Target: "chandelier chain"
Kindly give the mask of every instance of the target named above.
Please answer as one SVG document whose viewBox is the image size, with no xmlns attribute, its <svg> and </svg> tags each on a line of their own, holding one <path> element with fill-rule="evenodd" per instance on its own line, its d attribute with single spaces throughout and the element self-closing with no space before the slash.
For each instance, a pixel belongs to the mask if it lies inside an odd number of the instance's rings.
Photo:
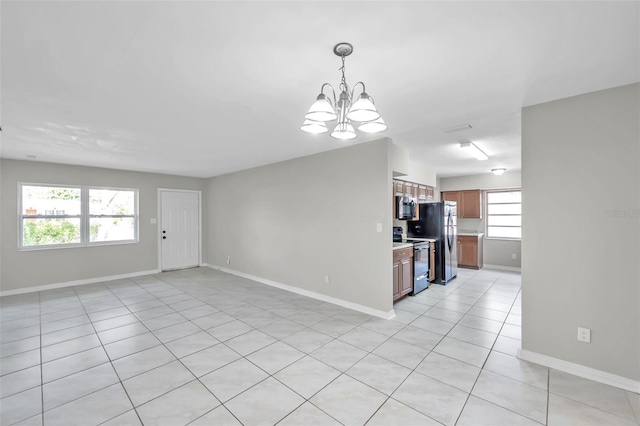
<svg viewBox="0 0 640 426">
<path fill-rule="evenodd" d="M 347 91 L 348 93 L 348 86 L 346 82 L 345 73 L 345 60 L 346 56 L 342 55 L 341 57 L 342 61 L 342 65 L 343 66 L 338 69 L 342 72 L 342 77 L 340 85 L 341 89 L 341 91 Z"/>
</svg>

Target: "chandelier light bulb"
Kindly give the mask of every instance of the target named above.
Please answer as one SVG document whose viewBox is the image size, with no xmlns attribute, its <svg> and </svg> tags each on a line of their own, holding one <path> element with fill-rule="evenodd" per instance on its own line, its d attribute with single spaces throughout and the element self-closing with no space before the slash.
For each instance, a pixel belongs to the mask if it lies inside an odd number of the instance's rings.
<svg viewBox="0 0 640 426">
<path fill-rule="evenodd" d="M 361 123 L 357 130 L 367 133 L 378 133 L 387 130 L 387 126 L 381 116 L 378 119 L 368 122 Z"/>
<path fill-rule="evenodd" d="M 347 118 L 352 121 L 365 122 L 373 121 L 381 117 L 379 113 L 378 113 L 372 100 L 364 91 L 355 103 L 351 106 L 350 110 L 347 115 Z"/>
<path fill-rule="evenodd" d="M 332 105 L 329 99 L 322 93 L 318 95 L 318 96 L 315 102 L 313 103 L 305 117 L 307 119 L 315 121 L 331 121 L 337 119 L 337 116 Z"/>
<path fill-rule="evenodd" d="M 331 137 L 341 140 L 348 140 L 356 138 L 357 136 L 353 127 L 348 121 L 339 123 L 331 134 Z"/>
<path fill-rule="evenodd" d="M 328 132 L 328 129 L 325 123 L 321 121 L 315 121 L 306 119 L 300 129 L 305 132 L 313 134 L 319 134 Z"/>
</svg>

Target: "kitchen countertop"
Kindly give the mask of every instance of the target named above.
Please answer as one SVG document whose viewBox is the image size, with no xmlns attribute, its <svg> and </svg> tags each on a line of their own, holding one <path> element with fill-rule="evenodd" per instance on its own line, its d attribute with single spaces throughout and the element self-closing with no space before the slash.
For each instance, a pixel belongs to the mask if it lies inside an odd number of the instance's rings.
<svg viewBox="0 0 640 426">
<path fill-rule="evenodd" d="M 485 234 L 482 232 L 458 232 L 457 235 L 462 236 L 482 236 Z"/>
<path fill-rule="evenodd" d="M 436 242 L 436 240 L 435 239 L 425 238 L 409 237 L 409 239 L 414 240 L 421 241 L 432 242 Z"/>
<path fill-rule="evenodd" d="M 393 242 L 393 250 L 397 250 L 406 248 L 410 248 L 414 246 L 410 243 Z"/>
</svg>

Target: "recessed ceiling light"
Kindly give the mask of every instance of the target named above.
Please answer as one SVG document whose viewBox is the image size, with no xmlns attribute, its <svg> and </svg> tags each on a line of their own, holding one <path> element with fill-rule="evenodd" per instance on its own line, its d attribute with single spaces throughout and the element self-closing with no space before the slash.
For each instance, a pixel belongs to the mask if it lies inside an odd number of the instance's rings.
<svg viewBox="0 0 640 426">
<path fill-rule="evenodd" d="M 504 168 L 496 168 L 491 170 L 491 172 L 495 175 L 501 175 L 508 169 Z"/>
<path fill-rule="evenodd" d="M 477 159 L 482 161 L 483 160 L 487 160 L 489 157 L 481 150 L 471 142 L 467 141 L 462 141 L 464 142 L 460 142 L 460 148 L 461 148 L 468 152 Z"/>
</svg>

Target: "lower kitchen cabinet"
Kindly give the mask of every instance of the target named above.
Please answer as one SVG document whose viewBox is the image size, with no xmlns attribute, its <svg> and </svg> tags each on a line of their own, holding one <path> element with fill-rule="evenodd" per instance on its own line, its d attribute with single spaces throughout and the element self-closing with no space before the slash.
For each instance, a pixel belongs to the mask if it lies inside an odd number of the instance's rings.
<svg viewBox="0 0 640 426">
<path fill-rule="evenodd" d="M 413 278 L 414 273 L 413 268 L 413 247 L 402 249 L 393 250 L 393 301 L 396 301 L 413 291 Z"/>
<path fill-rule="evenodd" d="M 466 268 L 479 269 L 483 268 L 483 233 L 476 236 L 462 236 L 458 235 L 457 239 L 458 243 L 457 250 L 458 248 L 458 267 Z"/>
</svg>

